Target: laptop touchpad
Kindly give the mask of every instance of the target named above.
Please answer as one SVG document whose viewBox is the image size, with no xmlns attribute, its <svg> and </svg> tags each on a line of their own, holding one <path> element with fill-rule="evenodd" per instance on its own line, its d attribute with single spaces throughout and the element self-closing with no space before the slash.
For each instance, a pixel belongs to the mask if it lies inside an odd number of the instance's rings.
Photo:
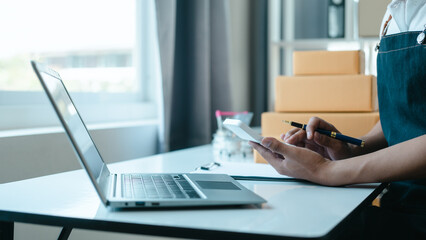
<svg viewBox="0 0 426 240">
<path fill-rule="evenodd" d="M 199 186 L 204 189 L 208 189 L 225 190 L 241 190 L 240 188 L 231 182 L 219 181 L 196 181 Z"/>
</svg>

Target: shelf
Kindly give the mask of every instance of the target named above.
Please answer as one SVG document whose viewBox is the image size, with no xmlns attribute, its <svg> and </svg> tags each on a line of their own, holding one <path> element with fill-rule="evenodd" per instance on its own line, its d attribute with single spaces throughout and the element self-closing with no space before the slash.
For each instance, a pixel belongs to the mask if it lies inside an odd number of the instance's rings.
<svg viewBox="0 0 426 240">
<path fill-rule="evenodd" d="M 323 0 L 319 1 L 313 0 L 306 0 L 302 1 L 296 0 L 270 0 L 269 9 L 269 40 L 268 58 L 269 62 L 268 73 L 269 90 L 268 105 L 268 109 L 274 109 L 274 88 L 276 75 L 293 75 L 293 51 L 314 50 L 343 51 L 350 50 L 363 50 L 365 55 L 366 74 L 375 74 L 375 70 L 376 54 L 374 50 L 376 44 L 379 40 L 379 35 L 376 37 L 359 37 L 358 32 L 358 0 L 345 0 L 345 31 L 345 38 L 328 38 L 322 34 L 311 35 L 312 38 L 297 38 L 298 34 L 302 28 L 303 31 L 314 32 L 319 29 L 324 29 L 323 17 L 315 14 L 325 11 L 321 4 L 327 4 L 328 0 Z M 313 16 L 318 17 L 318 24 L 311 22 Z M 312 16 L 305 21 L 301 21 L 301 16 Z M 308 37 L 309 34 L 304 34 Z"/>
<path fill-rule="evenodd" d="M 281 47 L 285 48 L 289 47 L 294 48 L 307 49 L 324 48 L 331 45 L 336 44 L 340 44 L 351 45 L 365 43 L 375 43 L 379 41 L 379 38 L 370 38 L 350 39 L 352 40 L 342 38 L 338 39 L 330 39 L 325 38 L 321 39 L 304 39 L 289 41 L 272 41 L 270 42 L 271 46 Z"/>
<path fill-rule="evenodd" d="M 275 45 L 302 44 L 321 43 L 325 43 L 334 42 L 338 43 L 355 42 L 369 42 L 378 41 L 380 37 L 375 38 L 371 37 L 373 38 L 360 38 L 356 39 L 338 38 L 325 38 L 305 39 L 297 39 L 290 41 L 283 40 L 281 41 L 270 41 L 270 43 Z"/>
</svg>

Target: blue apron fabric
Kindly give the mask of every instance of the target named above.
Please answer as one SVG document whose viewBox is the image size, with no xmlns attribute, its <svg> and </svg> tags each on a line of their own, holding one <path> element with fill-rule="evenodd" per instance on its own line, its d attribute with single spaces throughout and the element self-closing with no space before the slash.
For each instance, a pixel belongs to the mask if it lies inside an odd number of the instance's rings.
<svg viewBox="0 0 426 240">
<path fill-rule="evenodd" d="M 382 37 L 377 59 L 379 108 L 381 125 L 386 139 L 390 146 L 418 137 L 426 133 L 426 70 L 425 66 L 426 44 L 421 45 L 417 43 L 416 38 L 420 32 L 406 32 Z M 370 206 L 365 208 L 345 226 L 338 239 L 426 239 L 426 179 L 420 180 L 393 182 L 389 184 L 387 193 L 382 196 L 380 207 Z"/>
<path fill-rule="evenodd" d="M 416 39 L 420 32 L 406 32 L 385 36 L 381 39 L 379 52 L 377 58 L 377 78 L 380 118 L 383 132 L 387 141 L 390 146 L 409 140 L 422 135 L 426 134 L 426 67 L 425 69 L 426 48 L 425 44 L 419 44 Z M 420 180 L 396 182 L 390 184 L 388 194 L 383 195 L 382 202 L 385 206 L 410 212 L 426 211 L 426 179 Z"/>
<path fill-rule="evenodd" d="M 426 56 L 426 44 L 422 45 L 418 44 L 416 39 L 420 32 L 406 32 L 382 37 L 380 44 L 380 49 L 377 58 L 377 68 L 379 107 L 382 129 L 389 146 L 426 134 L 426 64 L 425 60 Z"/>
</svg>

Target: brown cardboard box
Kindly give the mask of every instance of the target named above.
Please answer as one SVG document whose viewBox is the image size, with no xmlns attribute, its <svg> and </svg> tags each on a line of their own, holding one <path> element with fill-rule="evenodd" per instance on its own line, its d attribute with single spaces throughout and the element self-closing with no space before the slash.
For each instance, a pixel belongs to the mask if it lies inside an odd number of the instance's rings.
<svg viewBox="0 0 426 240">
<path fill-rule="evenodd" d="M 282 122 L 282 120 L 289 120 L 301 123 L 307 123 L 311 117 L 316 116 L 321 118 L 331 123 L 343 134 L 354 137 L 360 137 L 368 133 L 371 129 L 379 120 L 379 112 L 363 113 L 283 113 L 267 112 L 262 114 L 261 124 L 262 132 L 262 136 L 268 136 L 280 139 L 281 134 L 286 132 L 293 128 L 293 127 Z M 256 163 L 267 163 L 255 150 L 254 158 Z"/>
<path fill-rule="evenodd" d="M 280 76 L 276 78 L 275 95 L 276 99 L 275 104 L 275 111 L 278 112 L 369 112 L 377 110 L 377 101 L 376 78 L 371 75 L 324 75 L 322 76 L 293 76 L 295 77 Z"/>
<path fill-rule="evenodd" d="M 362 51 L 295 51 L 293 54 L 293 73 L 295 76 L 302 75 L 336 75 L 359 74 L 363 74 L 365 66 L 364 65 L 364 55 Z"/>
</svg>

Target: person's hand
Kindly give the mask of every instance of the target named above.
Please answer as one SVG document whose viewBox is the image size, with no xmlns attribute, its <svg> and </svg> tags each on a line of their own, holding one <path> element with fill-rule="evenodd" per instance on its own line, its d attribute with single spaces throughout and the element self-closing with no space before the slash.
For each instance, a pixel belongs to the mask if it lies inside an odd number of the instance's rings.
<svg viewBox="0 0 426 240">
<path fill-rule="evenodd" d="M 308 149 L 295 146 L 291 146 L 281 142 L 275 138 L 267 137 L 263 139 L 261 144 L 249 141 L 249 143 L 254 149 L 258 151 L 260 155 L 270 163 L 280 174 L 302 179 L 304 179 L 324 185 L 334 185 L 329 178 L 332 174 L 330 172 L 334 163 L 333 161 L 326 159 L 319 154 Z"/>
<path fill-rule="evenodd" d="M 319 133 L 314 130 L 319 128 L 340 133 L 333 125 L 317 117 L 311 117 L 306 127 L 306 131 L 302 129 L 298 128 L 292 129 L 285 134 L 281 135 L 282 140 L 287 143 L 301 147 L 307 148 L 313 151 L 318 153 L 324 157 L 333 160 L 337 160 L 347 158 L 352 156 L 352 146 L 349 144 L 344 142 Z"/>
</svg>

